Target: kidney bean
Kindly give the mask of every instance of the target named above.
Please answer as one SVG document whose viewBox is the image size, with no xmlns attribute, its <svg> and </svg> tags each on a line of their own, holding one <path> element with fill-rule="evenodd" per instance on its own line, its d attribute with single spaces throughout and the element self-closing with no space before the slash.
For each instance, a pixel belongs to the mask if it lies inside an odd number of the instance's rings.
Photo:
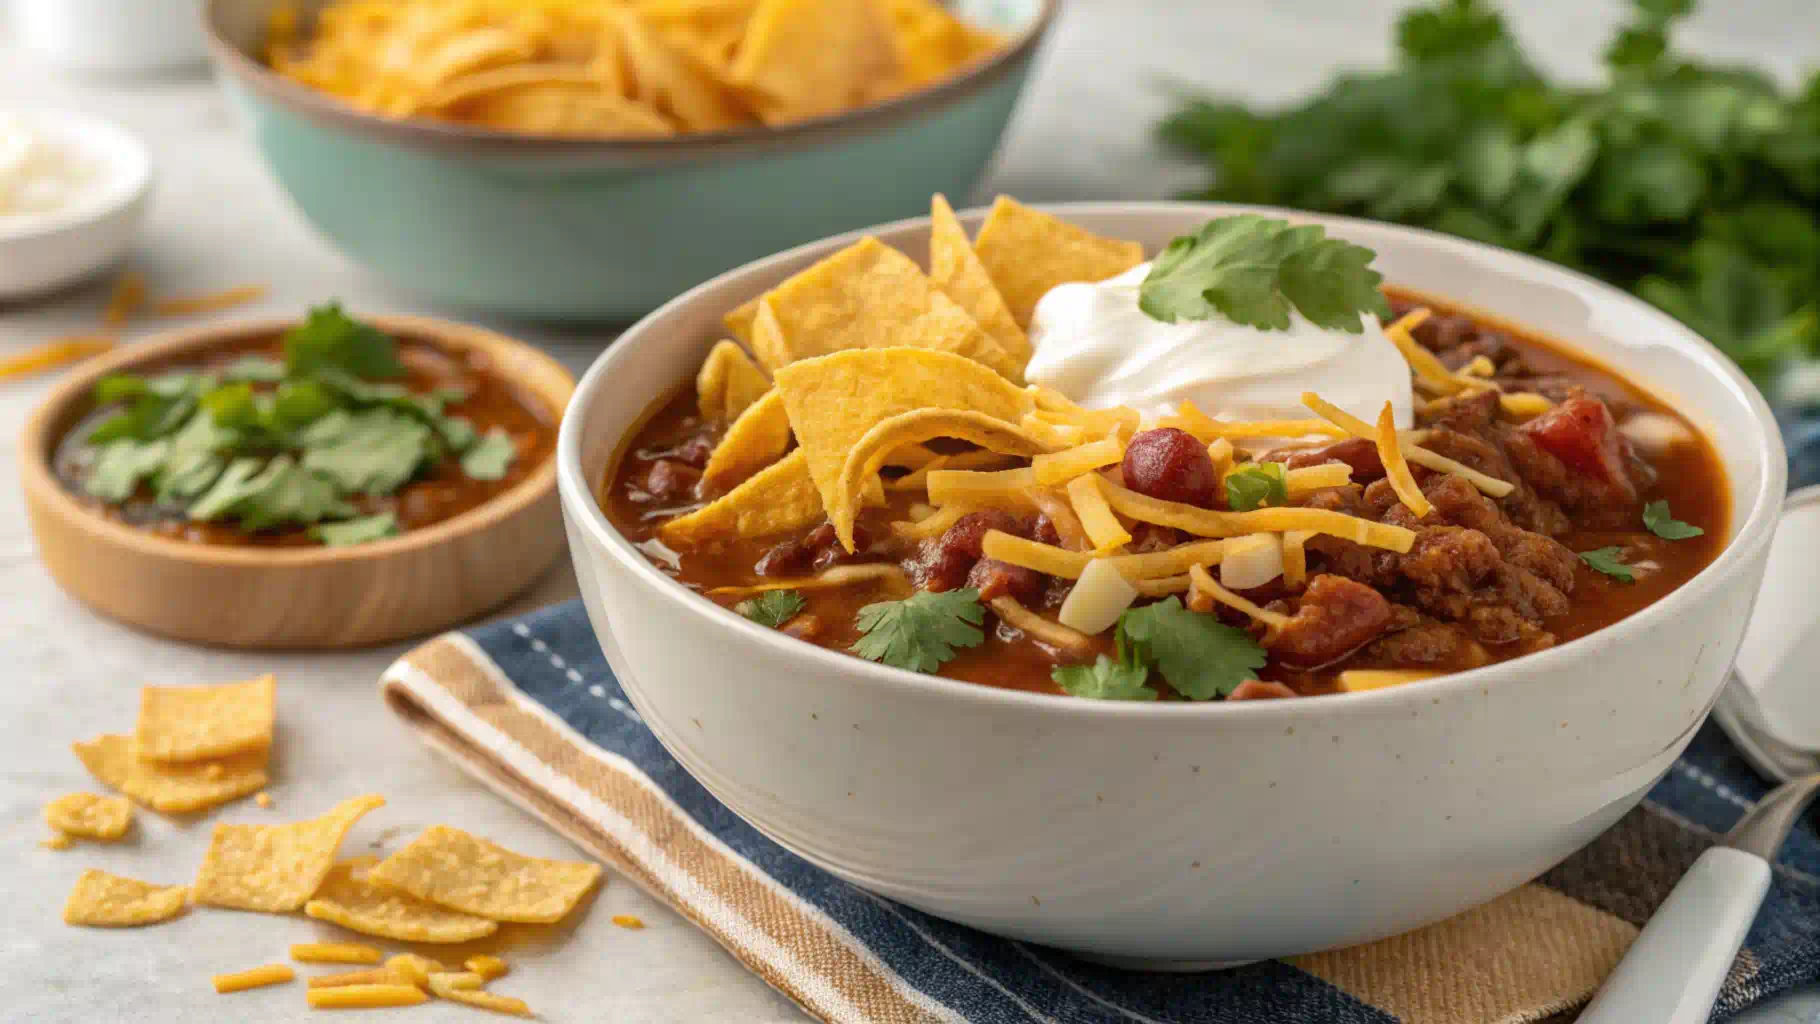
<svg viewBox="0 0 1820 1024">
<path fill-rule="evenodd" d="M 1215 507 L 1219 482 L 1211 458 L 1204 445 L 1191 434 L 1176 428 L 1161 428 L 1139 432 L 1133 436 L 1127 447 L 1121 466 L 1121 473 L 1127 487 L 1153 498 L 1208 508 Z"/>
</svg>

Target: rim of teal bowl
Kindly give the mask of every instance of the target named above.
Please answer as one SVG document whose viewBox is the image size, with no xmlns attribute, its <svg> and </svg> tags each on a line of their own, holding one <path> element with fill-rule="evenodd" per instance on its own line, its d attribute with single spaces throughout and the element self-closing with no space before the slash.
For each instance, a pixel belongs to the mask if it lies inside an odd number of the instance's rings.
<svg viewBox="0 0 1820 1024">
<path fill-rule="evenodd" d="M 1039 12 L 1001 48 L 936 83 L 901 96 L 775 128 L 755 126 L 650 139 L 597 139 L 499 131 L 421 118 L 391 119 L 357 110 L 330 95 L 286 79 L 224 37 L 220 29 L 220 10 L 232 0 L 206 0 L 204 15 L 207 42 L 217 68 L 271 102 L 332 128 L 347 130 L 381 140 L 425 148 L 497 156 L 600 159 L 615 163 L 657 163 L 811 145 L 876 131 L 954 103 L 1000 81 L 1026 62 L 1051 28 L 1059 12 L 1062 0 L 1039 0 Z"/>
</svg>

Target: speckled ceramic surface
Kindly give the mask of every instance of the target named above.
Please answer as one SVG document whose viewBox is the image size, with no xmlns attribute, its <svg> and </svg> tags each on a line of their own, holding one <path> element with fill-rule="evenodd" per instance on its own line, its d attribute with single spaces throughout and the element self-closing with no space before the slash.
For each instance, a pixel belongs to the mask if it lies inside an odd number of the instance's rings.
<svg viewBox="0 0 1820 1024">
<path fill-rule="evenodd" d="M 971 0 L 954 5 L 961 14 L 1009 35 L 1008 47 L 988 62 L 943 84 L 886 103 L 780 130 L 753 129 L 661 140 L 611 141 L 528 139 L 421 122 L 397 123 L 362 115 L 269 73 L 252 61 L 272 0 L 211 0 L 208 13 L 220 78 L 268 165 L 305 217 L 349 256 L 412 292 L 462 307 L 538 319 L 630 320 L 718 272 L 794 245 L 857 226 L 918 214 L 934 191 L 965 198 L 982 176 L 1008 122 L 1057 0 Z"/>
</svg>

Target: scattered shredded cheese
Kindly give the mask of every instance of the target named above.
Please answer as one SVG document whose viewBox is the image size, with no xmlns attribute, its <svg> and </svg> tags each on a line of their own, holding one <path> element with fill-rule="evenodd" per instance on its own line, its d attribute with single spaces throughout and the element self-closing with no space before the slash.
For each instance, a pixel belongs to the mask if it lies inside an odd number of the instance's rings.
<svg viewBox="0 0 1820 1024">
<path fill-rule="evenodd" d="M 128 271 L 121 274 L 116 281 L 103 314 L 103 324 L 108 327 L 123 326 L 145 301 L 146 289 L 143 277 L 135 272 Z"/>
<path fill-rule="evenodd" d="M 467 971 L 478 974 L 486 981 L 490 981 L 509 973 L 509 965 L 499 957 L 488 955 L 478 955 L 467 959 L 463 966 Z M 629 915 L 616 915 L 613 920 L 617 925 L 622 919 L 635 922 L 635 926 L 642 927 L 642 921 Z"/>
<path fill-rule="evenodd" d="M 1432 470 L 1460 475 L 1472 483 L 1483 493 L 1495 498 L 1505 497 L 1515 489 L 1513 484 L 1495 478 L 1416 445 L 1407 437 L 1399 437 L 1398 448 L 1409 462 Z M 1302 397 L 1304 404 L 1346 429 L 1356 436 L 1376 440 L 1376 428 L 1325 401 L 1313 392 L 1305 392 Z"/>
<path fill-rule="evenodd" d="M 759 584 L 717 587 L 706 591 L 709 596 L 744 597 L 775 590 L 827 589 L 878 580 L 893 580 L 901 582 L 904 588 L 908 588 L 908 578 L 900 567 L 893 563 L 878 562 L 832 567 L 812 577 L 770 580 Z"/>
<path fill-rule="evenodd" d="M 295 971 L 285 964 L 270 964 L 240 972 L 216 975 L 211 979 L 215 991 L 219 994 L 225 994 L 290 982 L 295 979 Z"/>
<path fill-rule="evenodd" d="M 1341 671 L 1338 677 L 1338 687 L 1345 692 L 1356 692 L 1402 685 L 1436 677 L 1445 673 L 1429 670 L 1385 670 L 1354 669 Z"/>
<path fill-rule="evenodd" d="M 1320 465 L 1286 470 L 1285 476 L 1286 491 L 1289 499 L 1294 500 L 1326 488 L 1341 486 L 1351 482 L 1352 467 L 1344 462 L 1331 462 Z"/>
<path fill-rule="evenodd" d="M 253 284 L 223 290 L 218 292 L 191 296 L 184 296 L 154 301 L 151 305 L 152 314 L 160 316 L 176 316 L 218 311 L 259 300 L 265 296 L 267 289 L 263 284 Z"/>
<path fill-rule="evenodd" d="M 1380 460 L 1385 468 L 1388 481 L 1400 500 L 1418 519 L 1427 517 L 1433 507 L 1414 478 L 1397 437 L 1392 403 L 1386 401 L 1378 418 L 1376 444 Z"/>
<path fill-rule="evenodd" d="M 1027 468 L 993 471 L 938 470 L 928 474 L 927 487 L 930 501 L 938 506 L 959 502 L 976 505 L 1029 507 L 1028 489 L 1037 485 L 1034 472 Z"/>
<path fill-rule="evenodd" d="M 1283 533 L 1284 577 L 1285 583 L 1292 585 L 1300 585 L 1306 578 L 1306 541 L 1314 535 L 1314 531 L 1304 530 L 1294 530 Z"/>
<path fill-rule="evenodd" d="M 72 336 L 43 343 L 11 356 L 0 358 L 0 379 L 25 376 L 51 369 L 112 349 L 116 344 L 112 339 L 100 336 Z"/>
<path fill-rule="evenodd" d="M 966 515 L 977 510 L 979 506 L 963 502 L 954 502 L 946 505 L 934 513 L 912 521 L 894 521 L 889 525 L 895 537 L 906 540 L 928 539 L 940 535 Z"/>
<path fill-rule="evenodd" d="M 633 915 L 616 915 L 611 918 L 612 923 L 619 927 L 636 930 L 644 928 L 644 922 L 639 918 Z"/>
<path fill-rule="evenodd" d="M 1095 547 L 1069 500 L 1063 493 L 1051 488 L 1041 487 L 1031 489 L 1028 493 L 1029 498 L 1048 519 L 1061 541 L 1061 546 L 1075 551 L 1089 551 Z"/>
<path fill-rule="evenodd" d="M 374 964 L 380 964 L 384 958 L 383 951 L 375 947 L 353 943 L 303 943 L 290 946 L 290 956 L 295 961 L 309 963 Z"/>
<path fill-rule="evenodd" d="M 1296 438 L 1310 436 L 1344 437 L 1346 432 L 1321 419 L 1293 420 L 1222 421 L 1208 415 L 1189 401 L 1183 401 L 1175 415 L 1161 419 L 1158 426 L 1179 428 L 1201 440 L 1209 443 L 1222 438 L 1232 440 L 1268 438 Z"/>
<path fill-rule="evenodd" d="M 1151 597 L 1162 597 L 1187 591 L 1191 585 L 1191 576 L 1181 575 L 1137 581 L 1133 585 L 1142 596 Z"/>
<path fill-rule="evenodd" d="M 1215 602 L 1227 605 L 1274 629 L 1278 629 L 1290 622 L 1290 616 L 1267 610 L 1225 588 L 1215 581 L 1204 566 L 1196 565 L 1188 569 L 1191 580 L 1189 607 L 1196 611 L 1209 612 Z"/>
<path fill-rule="evenodd" d="M 1108 503 L 1101 488 L 1104 481 L 1098 474 L 1089 473 L 1074 478 L 1067 484 L 1067 491 L 1073 510 L 1093 547 L 1098 553 L 1111 553 L 1121 549 L 1133 539 L 1128 530 L 1121 524 Z"/>
<path fill-rule="evenodd" d="M 415 1005 L 428 1001 L 428 996 L 416 986 L 401 984 L 373 984 L 311 989 L 306 992 L 306 1002 L 313 1008 L 373 1008 Z"/>
<path fill-rule="evenodd" d="M 1554 403 L 1544 396 L 1533 392 L 1500 393 L 1500 406 L 1504 412 L 1515 417 L 1527 419 L 1540 415 L 1554 408 Z"/>
<path fill-rule="evenodd" d="M 985 557 L 994 559 L 1066 579 L 1079 579 L 1092 557 L 1087 553 L 1068 550 L 1019 537 L 996 530 L 989 530 L 982 539 L 982 551 Z"/>
<path fill-rule="evenodd" d="M 1046 486 L 1062 484 L 1103 467 L 1118 464 L 1124 457 L 1124 446 L 1115 438 L 1105 438 L 1058 452 L 1035 456 L 1031 464 L 1037 483 Z"/>
<path fill-rule="evenodd" d="M 1495 375 L 1496 367 L 1490 358 L 1482 354 L 1475 357 L 1458 371 L 1458 376 L 1474 378 L 1489 378 Z M 1484 380 L 1468 381 L 1469 385 L 1483 386 Z"/>
<path fill-rule="evenodd" d="M 307 979 L 307 988 L 329 988 L 359 985 L 413 983 L 413 976 L 389 967 L 382 967 L 374 969 L 313 976 Z"/>
<path fill-rule="evenodd" d="M 1205 537 L 1231 537 L 1260 532 L 1277 532 L 1306 529 L 1401 553 L 1408 552 L 1416 535 L 1410 530 L 1329 510 L 1297 507 L 1270 507 L 1239 513 L 1208 510 L 1185 504 L 1159 500 L 1104 481 L 1102 489 L 1112 507 L 1117 511 L 1138 520 L 1174 527 Z"/>
<path fill-rule="evenodd" d="M 1221 563 L 1225 556 L 1227 540 L 1203 540 L 1188 543 L 1160 551 L 1119 556 L 1109 560 L 1128 580 L 1140 581 L 1183 574 L 1194 564 L 1212 565 Z"/>
</svg>

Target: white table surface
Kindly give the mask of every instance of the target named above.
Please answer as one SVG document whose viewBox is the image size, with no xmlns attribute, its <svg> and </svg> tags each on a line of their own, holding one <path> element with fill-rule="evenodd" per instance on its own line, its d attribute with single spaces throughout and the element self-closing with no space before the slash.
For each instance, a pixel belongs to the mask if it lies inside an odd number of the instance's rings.
<svg viewBox="0 0 1820 1024">
<path fill-rule="evenodd" d="M 206 909 L 151 930 L 103 931 L 63 927 L 58 912 L 74 876 L 89 865 L 164 884 L 191 880 L 214 820 L 274 822 L 315 814 L 349 794 L 380 791 L 391 803 L 356 830 L 348 848 L 365 846 L 387 828 L 453 823 L 534 855 L 574 855 L 566 842 L 474 784 L 412 740 L 378 705 L 373 681 L 399 648 L 346 654 L 271 656 L 206 650 L 141 635 L 95 615 L 57 590 L 35 559 L 16 486 L 0 486 L 0 619 L 6 681 L 0 687 L 0 814 L 10 850 L 0 861 L 0 1017 L 38 1021 L 306 1020 L 298 985 L 224 998 L 211 993 L 207 976 L 285 959 L 287 944 L 328 934 L 308 921 Z M 984 196 L 1002 190 L 1028 200 L 1160 196 L 1198 177 L 1152 152 L 1146 130 L 1165 104 L 1153 82 L 1166 73 L 1264 99 L 1282 99 L 1317 84 L 1334 62 L 1371 63 L 1386 58 L 1389 21 L 1401 0 L 1071 0 Z M 9 46 L 0 27 L 0 109 L 60 106 L 97 112 L 129 126 L 152 146 L 159 176 L 154 206 L 130 261 L 161 294 L 202 291 L 250 282 L 271 284 L 264 310 L 290 312 L 332 295 L 365 312 L 439 310 L 368 275 L 326 246 L 295 214 L 200 73 L 141 82 L 60 77 Z M 247 801 L 189 826 L 141 813 L 132 843 L 55 852 L 39 849 L 42 803 L 63 791 L 97 788 L 67 749 L 72 739 L 131 728 L 140 684 L 238 680 L 270 669 L 282 679 L 273 809 L 263 812 Z M 512 953 L 513 974 L 497 988 L 523 997 L 548 1020 L 797 1022 L 799 1013 L 677 917 L 624 883 L 616 880 L 562 943 Z M 1820 11 L 1811 0 L 1752 0 L 1708 7 L 1685 38 L 1715 57 L 1763 60 L 1786 74 L 1820 61 Z M 1619 8 L 1615 0 L 1529 0 L 1511 20 L 1564 73 L 1590 75 L 1597 60 L 1585 40 L 1603 40 Z M 95 325 L 106 291 L 97 285 L 0 312 L 0 354 Z M 604 333 L 499 324 L 581 369 L 608 339 Z M 10 463 L 15 437 L 47 381 L 0 382 L 0 461 Z M 1740 1018 L 1754 1024 L 1809 1024 L 1820 1011 L 1820 988 Z M 575 584 L 565 568 L 522 601 L 526 608 L 572 595 Z M 418 1008 L 411 1019 L 479 1020 L 475 1012 L 443 1005 Z M 648 929 L 628 932 L 608 922 L 618 912 L 640 915 Z"/>
</svg>

